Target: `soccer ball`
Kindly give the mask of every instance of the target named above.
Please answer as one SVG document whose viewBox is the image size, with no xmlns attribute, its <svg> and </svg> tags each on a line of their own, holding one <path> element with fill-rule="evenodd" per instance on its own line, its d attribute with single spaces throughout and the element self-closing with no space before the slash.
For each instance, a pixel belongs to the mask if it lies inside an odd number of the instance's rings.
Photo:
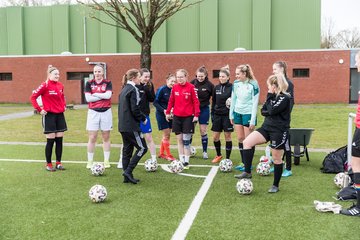
<svg viewBox="0 0 360 240">
<path fill-rule="evenodd" d="M 191 146 L 190 151 L 190 156 L 192 157 L 196 155 L 197 151 L 195 147 Z"/>
<path fill-rule="evenodd" d="M 106 199 L 107 195 L 107 191 L 105 187 L 102 185 L 94 185 L 89 191 L 89 197 L 92 202 L 97 203 L 102 202 Z"/>
<path fill-rule="evenodd" d="M 100 163 L 96 163 L 92 165 L 91 170 L 92 175 L 96 176 L 100 176 L 104 174 L 105 170 L 104 164 Z"/>
<path fill-rule="evenodd" d="M 155 172 L 157 170 L 158 166 L 157 161 L 155 161 L 151 159 L 147 159 L 144 163 L 144 167 L 147 172 Z"/>
<path fill-rule="evenodd" d="M 227 108 L 230 109 L 231 101 L 231 97 L 229 97 L 226 101 L 225 103 Z"/>
<path fill-rule="evenodd" d="M 246 195 L 250 194 L 253 190 L 253 184 L 251 180 L 249 179 L 242 179 L 237 182 L 236 187 L 237 191 L 241 194 Z"/>
<path fill-rule="evenodd" d="M 219 166 L 221 172 L 231 172 L 232 170 L 233 163 L 232 162 L 230 159 L 224 159 L 220 161 Z"/>
<path fill-rule="evenodd" d="M 261 162 L 257 165 L 256 170 L 256 171 L 259 175 L 264 176 L 266 176 L 270 174 L 270 170 L 271 168 L 269 163 L 267 162 Z"/>
<path fill-rule="evenodd" d="M 345 172 L 341 172 L 337 174 L 336 174 L 333 181 L 334 181 L 335 185 L 340 188 L 343 188 L 348 186 L 351 180 L 350 176 L 344 173 Z"/>
<path fill-rule="evenodd" d="M 269 158 L 265 156 L 261 156 L 260 158 L 260 162 L 264 162 L 270 164 L 271 164 L 271 158 Z"/>
<path fill-rule="evenodd" d="M 168 166 L 171 172 L 175 173 L 179 173 L 183 171 L 184 170 L 184 166 L 182 162 L 178 160 L 175 160 L 171 162 Z"/>
</svg>

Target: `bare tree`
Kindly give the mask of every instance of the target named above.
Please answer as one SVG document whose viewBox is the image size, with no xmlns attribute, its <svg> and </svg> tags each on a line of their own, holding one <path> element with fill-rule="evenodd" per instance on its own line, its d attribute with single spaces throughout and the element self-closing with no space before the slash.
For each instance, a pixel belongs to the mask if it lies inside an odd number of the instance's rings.
<svg viewBox="0 0 360 240">
<path fill-rule="evenodd" d="M 65 4 L 69 4 L 75 2 L 72 0 L 2 0 L 0 1 L 5 1 L 0 4 L 3 6 L 43 6 L 48 5 Z"/>
<path fill-rule="evenodd" d="M 336 37 L 337 38 L 336 47 L 339 48 L 359 48 L 360 46 L 360 33 L 358 28 L 354 28 L 352 29 L 346 29 L 339 32 Z"/>
<path fill-rule="evenodd" d="M 91 17 L 103 23 L 123 29 L 130 33 L 141 46 L 140 67 L 151 69 L 151 45 L 153 37 L 156 32 L 165 21 L 178 12 L 192 5 L 197 4 L 204 0 L 193 1 L 185 0 L 104 0 L 101 2 L 98 0 L 77 0 L 78 3 L 85 5 L 89 7 L 96 12 L 97 11 L 105 13 L 106 15 L 110 17 L 111 21 L 106 21 L 97 16 L 99 15 L 92 14 Z"/>
<path fill-rule="evenodd" d="M 321 36 L 321 48 L 325 48 L 327 49 L 334 48 L 337 40 L 336 37 L 335 27 L 335 23 L 332 18 L 326 18 L 324 22 L 322 27 Z"/>
</svg>

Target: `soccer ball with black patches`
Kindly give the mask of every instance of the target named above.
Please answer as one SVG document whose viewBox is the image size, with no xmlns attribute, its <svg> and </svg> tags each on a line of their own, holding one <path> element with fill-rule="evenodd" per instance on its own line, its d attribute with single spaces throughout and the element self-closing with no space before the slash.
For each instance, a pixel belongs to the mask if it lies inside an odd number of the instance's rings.
<svg viewBox="0 0 360 240">
<path fill-rule="evenodd" d="M 239 180 L 236 185 L 236 188 L 239 193 L 243 195 L 250 195 L 253 190 L 253 184 L 251 180 L 250 179 L 246 179 L 244 178 Z"/>
<path fill-rule="evenodd" d="M 351 181 L 351 180 L 350 176 L 344 173 L 345 172 L 341 172 L 337 174 L 336 174 L 333 181 L 334 181 L 334 182 L 337 187 L 341 189 L 342 188 L 347 187 Z"/>
<path fill-rule="evenodd" d="M 221 172 L 231 172 L 232 170 L 233 164 L 231 160 L 229 159 L 224 159 L 220 161 L 219 166 Z"/>
<path fill-rule="evenodd" d="M 92 175 L 97 176 L 102 176 L 104 174 L 105 170 L 104 164 L 100 163 L 96 163 L 94 164 L 93 164 L 90 170 L 91 170 Z"/>
<path fill-rule="evenodd" d="M 197 151 L 195 147 L 191 146 L 190 149 L 190 156 L 193 157 L 196 155 Z"/>
<path fill-rule="evenodd" d="M 230 97 L 226 100 L 225 104 L 228 109 L 230 109 L 231 101 L 231 97 Z"/>
<path fill-rule="evenodd" d="M 107 197 L 107 192 L 106 188 L 102 185 L 97 185 L 99 184 L 95 185 L 89 190 L 89 197 L 92 202 L 97 203 L 104 202 Z"/>
<path fill-rule="evenodd" d="M 147 172 L 155 172 L 157 170 L 158 166 L 157 161 L 155 161 L 151 159 L 147 159 L 144 163 L 144 167 Z"/>
<path fill-rule="evenodd" d="M 270 171 L 271 167 L 269 163 L 267 162 L 261 162 L 257 165 L 256 170 L 256 172 L 261 176 L 266 176 L 270 174 Z"/>
<path fill-rule="evenodd" d="M 175 160 L 171 162 L 168 166 L 171 172 L 175 173 L 179 173 L 183 171 L 184 170 L 184 166 L 182 162 L 178 160 Z"/>
</svg>

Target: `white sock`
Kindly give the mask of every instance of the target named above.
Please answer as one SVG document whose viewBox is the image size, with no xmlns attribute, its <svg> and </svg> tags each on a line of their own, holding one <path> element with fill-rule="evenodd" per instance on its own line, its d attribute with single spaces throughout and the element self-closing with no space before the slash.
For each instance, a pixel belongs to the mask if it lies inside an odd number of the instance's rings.
<svg viewBox="0 0 360 240">
<path fill-rule="evenodd" d="M 87 157 L 89 162 L 92 162 L 93 161 L 94 153 L 88 152 L 87 153 Z"/>
<path fill-rule="evenodd" d="M 189 163 L 190 156 L 186 156 L 185 154 L 184 159 L 185 164 L 186 163 Z"/>
<path fill-rule="evenodd" d="M 104 161 L 109 161 L 110 155 L 110 151 L 104 151 Z"/>
<path fill-rule="evenodd" d="M 184 162 L 185 161 L 184 157 L 186 156 L 184 155 L 179 155 L 179 158 L 180 162 Z"/>
<path fill-rule="evenodd" d="M 151 155 L 151 159 L 154 161 L 157 161 L 156 156 L 157 155 Z"/>
</svg>

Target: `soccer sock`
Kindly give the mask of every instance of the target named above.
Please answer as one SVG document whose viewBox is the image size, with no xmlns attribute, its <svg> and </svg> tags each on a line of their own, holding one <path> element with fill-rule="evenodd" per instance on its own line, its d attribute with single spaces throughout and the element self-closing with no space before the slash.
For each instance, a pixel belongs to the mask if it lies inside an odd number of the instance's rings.
<svg viewBox="0 0 360 240">
<path fill-rule="evenodd" d="M 89 162 L 92 162 L 93 161 L 94 153 L 88 152 L 87 153 L 87 157 Z"/>
<path fill-rule="evenodd" d="M 202 142 L 202 144 L 203 152 L 207 152 L 208 142 L 208 137 L 206 133 L 205 135 L 203 135 L 201 136 Z"/>
<path fill-rule="evenodd" d="M 360 172 L 356 172 L 355 174 L 354 172 L 354 188 L 356 189 L 357 195 L 357 205 L 356 203 L 357 208 L 360 208 Z"/>
<path fill-rule="evenodd" d="M 168 154 L 168 156 L 171 155 L 170 146 L 170 145 L 169 141 L 163 141 L 164 149 L 164 150 L 167 156 Z"/>
<path fill-rule="evenodd" d="M 185 155 L 179 155 L 179 159 L 183 164 L 185 161 Z"/>
<path fill-rule="evenodd" d="M 104 153 L 104 161 L 109 161 L 110 155 L 110 151 L 106 151 L 102 152 Z"/>
<path fill-rule="evenodd" d="M 55 141 L 56 145 L 55 148 L 56 158 L 56 162 L 59 163 L 61 162 L 62 157 L 63 141 L 63 137 L 55 137 Z"/>
<path fill-rule="evenodd" d="M 157 161 L 156 156 L 157 155 L 151 155 L 151 159 L 154 161 Z"/>
<path fill-rule="evenodd" d="M 214 145 L 216 150 L 217 156 L 221 156 L 221 142 L 219 141 L 215 142 L 214 140 Z"/>
<path fill-rule="evenodd" d="M 189 163 L 190 156 L 186 156 L 185 154 L 184 159 L 185 164 L 186 163 Z"/>
<path fill-rule="evenodd" d="M 46 162 L 49 164 L 51 164 L 52 151 L 55 140 L 56 139 L 51 138 L 53 139 L 47 138 L 47 144 L 46 142 L 45 152 Z"/>
<path fill-rule="evenodd" d="M 243 156 L 243 143 L 240 143 L 239 141 L 238 145 L 239 149 L 242 162 L 243 163 L 244 163 Z"/>
<path fill-rule="evenodd" d="M 253 149 L 243 149 L 243 159 L 245 167 L 245 172 L 250 173 L 251 173 L 251 167 L 254 154 L 255 153 L 251 150 Z"/>
<path fill-rule="evenodd" d="M 164 154 L 164 139 L 161 143 L 160 148 L 160 153 L 159 154 L 160 156 Z"/>
<path fill-rule="evenodd" d="M 289 151 L 285 151 L 286 165 L 286 170 L 291 171 L 291 150 Z"/>
<path fill-rule="evenodd" d="M 232 149 L 232 141 L 226 141 L 226 159 L 230 159 L 230 157 Z"/>
<path fill-rule="evenodd" d="M 282 175 L 283 169 L 283 163 L 279 164 L 274 164 L 274 180 L 273 185 L 277 187 L 279 187 L 279 183 Z"/>
</svg>

